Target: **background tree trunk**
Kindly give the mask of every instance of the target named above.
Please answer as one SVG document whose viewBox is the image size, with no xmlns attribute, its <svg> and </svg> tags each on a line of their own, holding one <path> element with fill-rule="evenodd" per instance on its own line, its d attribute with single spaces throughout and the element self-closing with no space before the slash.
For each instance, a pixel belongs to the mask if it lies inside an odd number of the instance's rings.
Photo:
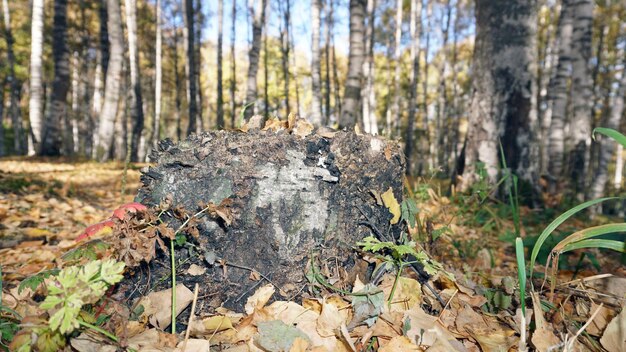
<svg viewBox="0 0 626 352">
<path fill-rule="evenodd" d="M 423 10 L 422 0 L 411 0 L 410 26 L 411 40 L 411 47 L 410 52 L 412 68 L 411 72 L 408 102 L 409 111 L 408 118 L 405 142 L 406 171 L 408 175 L 413 173 L 412 165 L 412 157 L 414 154 L 414 126 L 417 114 L 417 91 L 420 69 L 419 62 L 421 27 L 422 8 Z"/>
<path fill-rule="evenodd" d="M 162 75 L 163 71 L 162 66 L 162 5 L 161 0 L 156 0 L 156 23 L 155 64 L 155 113 L 153 123 L 153 130 L 152 135 L 153 137 L 151 141 L 152 145 L 156 146 L 156 144 L 160 139 L 160 129 L 162 89 Z"/>
<path fill-rule="evenodd" d="M 67 95 L 69 88 L 70 77 L 69 68 L 69 53 L 66 42 L 67 36 L 67 0 L 55 0 L 54 7 L 53 41 L 54 73 L 54 79 L 52 84 L 51 101 L 49 111 L 46 117 L 42 140 L 41 141 L 41 155 L 57 156 L 61 154 L 61 150 L 63 146 L 63 135 L 61 132 L 61 123 L 69 115 L 67 100 Z M 72 154 L 70 148 L 67 144 L 63 154 Z"/>
<path fill-rule="evenodd" d="M 43 53 L 44 2 L 44 0 L 33 0 L 32 5 L 31 38 L 30 72 L 29 103 L 29 117 L 32 141 L 33 143 L 29 145 L 29 155 L 33 155 L 40 150 L 40 146 L 42 135 L 43 109 L 43 90 L 42 75 L 43 69 L 42 65 Z"/>
<path fill-rule="evenodd" d="M 364 42 L 365 40 L 364 34 L 365 30 L 364 18 L 366 11 L 366 7 L 365 0 L 350 0 L 350 25 L 348 67 L 348 73 L 345 87 L 342 111 L 339 120 L 339 125 L 341 128 L 346 127 L 351 128 L 355 126 L 359 121 L 361 98 L 361 90 L 363 78 L 363 64 L 365 52 Z"/>
<path fill-rule="evenodd" d="M 535 7 L 535 0 L 521 0 L 496 2 L 485 0 L 477 0 L 476 7 L 477 33 L 474 53 L 473 84 L 474 93 L 472 101 L 467 138 L 465 169 L 463 175 L 464 181 L 461 188 L 466 189 L 477 180 L 477 162 L 483 163 L 490 182 L 496 182 L 499 168 L 499 143 L 501 139 L 505 159 L 510 169 L 518 171 L 518 166 L 526 163 L 520 159 L 520 155 L 529 155 L 523 149 L 529 147 L 530 139 L 517 137 L 530 130 L 529 114 L 531 107 L 531 76 L 530 61 L 532 54 L 531 38 Z"/>
<path fill-rule="evenodd" d="M 10 13 L 7 0 L 2 0 L 4 24 L 5 28 L 5 37 L 7 48 L 7 53 L 9 68 L 7 78 L 10 88 L 10 105 L 9 110 L 13 131 L 14 147 L 14 153 L 18 154 L 22 154 L 26 152 L 25 144 L 25 140 L 23 135 L 22 120 L 19 103 L 21 90 L 19 82 L 15 74 L 15 56 L 13 48 L 14 39 L 12 34 L 11 25 Z"/>
<path fill-rule="evenodd" d="M 290 0 L 285 0 L 285 8 L 282 7 L 282 2 L 279 2 L 280 9 L 279 13 L 283 15 L 283 19 L 280 23 L 280 34 L 281 60 L 284 83 L 283 89 L 284 93 L 285 115 L 287 117 L 291 114 L 290 105 L 290 72 L 289 68 L 290 58 L 290 30 L 291 2 Z"/>
<path fill-rule="evenodd" d="M 401 69 L 402 62 L 401 57 L 402 47 L 401 49 L 403 14 L 403 0 L 397 0 L 396 5 L 395 30 L 394 59 L 395 65 L 395 69 L 393 78 L 394 92 L 393 100 L 390 117 L 394 120 L 392 121 L 388 120 L 386 125 L 387 135 L 392 137 L 394 130 L 392 126 L 397 126 L 401 120 L 400 99 L 402 94 L 400 89 Z"/>
<path fill-rule="evenodd" d="M 375 69 L 374 55 L 375 27 L 374 29 L 375 20 L 376 0 L 367 0 L 367 15 L 368 19 L 366 29 L 366 52 L 363 69 L 365 82 L 363 93 L 363 117 L 364 131 L 374 135 L 378 134 L 378 129 L 376 113 L 376 98 L 374 89 Z"/>
<path fill-rule="evenodd" d="M 184 0 L 185 12 L 184 18 L 185 20 L 185 41 L 186 63 L 185 67 L 187 80 L 186 79 L 187 89 L 188 113 L 188 122 L 187 135 L 196 132 L 197 104 L 196 80 L 194 75 L 195 69 L 195 53 L 194 46 L 195 42 L 194 38 L 195 34 L 194 27 L 194 15 L 193 0 Z"/>
<path fill-rule="evenodd" d="M 548 170 L 551 175 L 556 178 L 561 177 L 563 173 L 564 143 L 564 132 L 568 95 L 567 87 L 570 67 L 572 58 L 571 53 L 572 48 L 571 44 L 573 29 L 573 19 L 574 13 L 572 3 L 573 0 L 563 0 L 558 28 L 559 45 L 558 46 L 558 61 L 555 74 L 549 85 L 548 95 L 551 105 L 551 118 L 549 138 L 549 161 Z"/>
<path fill-rule="evenodd" d="M 232 0 L 232 9 L 231 36 L 231 44 L 230 48 L 231 54 L 231 72 L 230 87 L 231 109 L 231 128 L 235 128 L 236 120 L 236 81 L 236 56 L 235 52 L 236 32 L 237 4 L 236 0 Z"/>
<path fill-rule="evenodd" d="M 322 116 L 321 93 L 321 79 L 320 48 L 320 43 L 321 23 L 320 16 L 322 4 L 320 0 L 311 0 L 311 31 L 312 35 L 311 54 L 311 74 L 312 90 L 311 113 L 309 119 L 315 126 L 321 126 L 323 123 Z"/>
<path fill-rule="evenodd" d="M 246 108 L 245 113 L 245 118 L 248 119 L 256 112 L 255 106 L 257 98 L 257 77 L 263 29 L 265 21 L 266 4 L 266 0 L 255 0 L 250 2 L 249 10 L 249 15 L 252 19 L 252 40 L 248 55 L 249 61 L 246 88 L 246 99 L 245 104 L 255 103 Z"/>
<path fill-rule="evenodd" d="M 130 116 L 132 123 L 130 154 L 130 159 L 133 163 L 139 161 L 138 154 L 141 138 L 144 126 L 144 120 L 143 103 L 139 70 L 139 61 L 137 46 L 137 22 L 136 18 L 137 8 L 136 0 L 125 0 L 126 20 L 128 36 L 129 54 L 130 82 Z"/>
<path fill-rule="evenodd" d="M 568 174 L 576 193 L 581 199 L 584 191 L 587 166 L 589 162 L 589 148 L 591 139 L 591 116 L 592 108 L 591 104 L 593 95 L 590 62 L 592 51 L 591 43 L 592 39 L 593 16 L 594 0 L 578 0 L 575 5 L 575 11 L 574 28 L 572 36 L 572 85 L 571 90 L 572 112 L 571 126 L 575 126 L 570 130 L 571 138 L 571 146 L 568 156 Z"/>
<path fill-rule="evenodd" d="M 223 95 L 223 80 L 222 55 L 223 33 L 223 0 L 218 0 L 218 33 L 217 56 L 217 100 L 216 127 L 219 129 L 223 129 L 225 126 L 224 122 Z"/>
<path fill-rule="evenodd" d="M 615 144 L 613 140 L 604 136 L 597 136 L 599 143 L 598 164 L 595 170 L 593 179 L 589 188 L 588 199 L 595 199 L 601 197 L 604 193 L 608 178 L 608 165 L 615 151 Z M 618 88 L 616 93 L 613 98 L 610 115 L 603 127 L 618 129 L 624 113 L 624 100 L 626 96 L 626 51 L 622 50 L 621 54 L 622 58 L 622 67 L 621 78 L 617 81 Z M 618 158 L 622 156 L 618 155 Z"/>
<path fill-rule="evenodd" d="M 110 46 L 109 60 L 107 66 L 104 99 L 102 110 L 99 118 L 98 139 L 98 144 L 96 150 L 96 159 L 100 161 L 108 160 L 111 156 L 111 152 L 114 138 L 114 128 L 120 95 L 121 79 L 124 47 L 122 29 L 120 4 L 118 0 L 107 0 L 107 28 Z"/>
</svg>

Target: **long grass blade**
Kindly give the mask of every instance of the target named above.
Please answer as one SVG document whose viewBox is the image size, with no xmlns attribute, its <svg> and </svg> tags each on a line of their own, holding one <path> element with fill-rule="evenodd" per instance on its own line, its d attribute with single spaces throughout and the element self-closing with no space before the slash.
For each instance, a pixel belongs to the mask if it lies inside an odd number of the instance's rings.
<svg viewBox="0 0 626 352">
<path fill-rule="evenodd" d="M 534 265 L 538 254 L 541 248 L 546 240 L 555 229 L 572 216 L 582 210 L 594 205 L 605 201 L 610 200 L 618 199 L 618 197 L 607 197 L 588 201 L 577 206 L 567 211 L 556 218 L 553 222 L 548 225 L 540 235 L 532 250 L 530 260 L 530 267 L 529 265 L 531 284 L 532 282 L 532 277 L 534 269 Z"/>
<path fill-rule="evenodd" d="M 602 239 L 587 239 L 566 245 L 561 252 L 563 253 L 574 250 L 578 249 L 587 248 L 601 248 L 610 249 L 622 253 L 626 253 L 626 248 L 624 248 L 624 243 L 625 242 L 621 241 Z"/>
<path fill-rule="evenodd" d="M 595 134 L 598 133 L 605 135 L 613 139 L 619 143 L 623 146 L 626 147 L 626 136 L 625 136 L 619 132 L 613 129 L 601 127 L 598 127 L 593 130 L 592 135 L 595 140 Z"/>
<path fill-rule="evenodd" d="M 517 237 L 515 242 L 518 277 L 520 288 L 520 295 L 521 307 L 523 316 L 527 315 L 526 314 L 525 295 L 526 297 L 526 271 L 523 242 L 521 238 Z"/>
</svg>

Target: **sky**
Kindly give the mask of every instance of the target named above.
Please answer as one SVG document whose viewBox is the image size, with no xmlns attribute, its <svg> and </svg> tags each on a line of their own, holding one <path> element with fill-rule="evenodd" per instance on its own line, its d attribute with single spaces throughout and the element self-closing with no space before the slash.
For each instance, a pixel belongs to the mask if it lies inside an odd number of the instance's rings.
<svg viewBox="0 0 626 352">
<path fill-rule="evenodd" d="M 292 28 L 296 51 L 307 54 L 311 52 L 311 27 L 310 0 L 291 0 Z M 223 40 L 225 45 L 229 45 L 231 41 L 232 1 L 236 1 L 237 5 L 236 40 L 236 45 L 240 50 L 248 47 L 248 41 L 251 36 L 251 29 L 246 19 L 248 0 L 224 0 L 224 9 Z M 334 0 L 334 26 L 333 30 L 338 51 L 347 55 L 348 47 L 349 26 L 348 19 L 349 12 L 347 0 Z M 203 12 L 208 18 L 203 29 L 203 37 L 213 42 L 217 42 L 217 1 L 203 1 Z M 268 0 L 269 18 L 269 35 L 277 38 L 279 34 L 279 23 L 282 19 L 275 1 Z M 324 31 L 320 40 L 324 41 Z M 346 43 L 345 47 L 339 43 Z"/>
</svg>

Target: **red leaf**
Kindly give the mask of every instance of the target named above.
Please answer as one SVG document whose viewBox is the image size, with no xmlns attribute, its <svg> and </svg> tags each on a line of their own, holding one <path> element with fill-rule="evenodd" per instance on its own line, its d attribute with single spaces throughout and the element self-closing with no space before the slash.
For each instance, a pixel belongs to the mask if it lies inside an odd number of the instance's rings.
<svg viewBox="0 0 626 352">
<path fill-rule="evenodd" d="M 90 237 L 94 235 L 111 231 L 115 223 L 110 219 L 106 220 L 101 222 L 90 226 L 86 228 L 84 232 L 76 238 L 77 242 Z"/>
<path fill-rule="evenodd" d="M 147 207 L 140 203 L 134 202 L 126 204 L 125 204 L 116 209 L 113 213 L 112 217 L 117 218 L 121 220 L 123 220 L 125 216 L 128 212 L 132 213 L 136 213 L 138 211 L 142 211 L 147 209 Z"/>
</svg>

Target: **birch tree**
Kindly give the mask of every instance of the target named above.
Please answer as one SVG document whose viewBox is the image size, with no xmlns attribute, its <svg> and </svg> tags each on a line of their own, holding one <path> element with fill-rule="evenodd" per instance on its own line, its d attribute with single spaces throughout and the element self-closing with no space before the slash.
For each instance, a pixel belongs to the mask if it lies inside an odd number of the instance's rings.
<svg viewBox="0 0 626 352">
<path fill-rule="evenodd" d="M 237 5 L 236 0 L 232 0 L 231 21 L 231 46 L 230 44 L 231 62 L 230 92 L 231 108 L 231 128 L 235 128 L 236 108 L 236 66 L 236 56 L 235 52 L 236 32 Z"/>
<path fill-rule="evenodd" d="M 186 63 L 185 67 L 187 90 L 188 112 L 188 122 L 187 135 L 196 132 L 197 120 L 197 102 L 196 81 L 194 73 L 196 69 L 195 66 L 195 54 L 194 45 L 195 47 L 194 15 L 193 0 L 184 0 L 185 11 L 184 15 L 185 25 L 184 33 L 185 41 Z"/>
<path fill-rule="evenodd" d="M 13 147 L 15 153 L 21 154 L 25 152 L 24 143 L 22 132 L 22 121 L 19 103 L 20 97 L 20 83 L 15 74 L 15 56 L 13 48 L 14 40 L 11 27 L 11 21 L 9 8 L 7 0 L 2 0 L 4 27 L 4 32 L 7 49 L 7 58 L 9 69 L 7 79 L 10 89 L 10 103 L 9 110 L 13 131 L 14 144 Z"/>
<path fill-rule="evenodd" d="M 156 0 L 156 21 L 155 66 L 155 107 L 153 123 L 152 139 L 151 143 L 155 146 L 160 139 L 160 129 L 162 89 L 162 39 L 162 5 L 161 0 Z"/>
<path fill-rule="evenodd" d="M 263 36 L 263 29 L 265 21 L 266 5 L 267 0 L 250 0 L 248 8 L 249 15 L 252 20 L 252 40 L 248 54 L 249 60 L 246 88 L 246 100 L 245 104 L 252 104 L 245 110 L 245 118 L 247 119 L 253 115 L 255 111 L 255 105 L 257 98 L 257 77 L 260 53 L 261 43 Z"/>
<path fill-rule="evenodd" d="M 119 0 L 107 0 L 107 31 L 110 45 L 109 58 L 106 71 L 106 79 L 103 105 L 99 120 L 98 135 L 98 142 L 96 150 L 96 159 L 100 161 L 105 161 L 110 158 L 114 137 L 114 129 L 120 95 L 120 85 L 124 52 L 120 5 Z"/>
<path fill-rule="evenodd" d="M 218 129 L 223 129 L 224 127 L 223 92 L 223 82 L 222 54 L 223 32 L 223 0 L 218 0 L 218 32 L 217 55 L 217 109 L 216 124 Z"/>
<path fill-rule="evenodd" d="M 312 90 L 311 113 L 309 119 L 315 126 L 322 126 L 322 119 L 321 90 L 321 76 L 320 53 L 320 43 L 321 23 L 320 16 L 322 4 L 320 0 L 311 0 L 311 31 L 312 35 L 311 52 L 311 76 Z"/>
<path fill-rule="evenodd" d="M 44 0 L 33 0 L 32 5 L 31 36 L 30 72 L 29 103 L 29 117 L 31 132 L 32 142 L 29 146 L 29 155 L 33 155 L 40 150 L 40 144 L 42 136 L 43 108 L 43 89 L 42 76 L 43 68 L 42 64 L 43 52 L 44 3 Z"/>
<path fill-rule="evenodd" d="M 464 181 L 460 189 L 466 189 L 477 179 L 478 163 L 482 163 L 490 181 L 496 183 L 499 167 L 499 144 L 501 140 L 508 166 L 519 173 L 521 177 L 527 179 L 529 173 L 517 167 L 527 164 L 519 156 L 530 154 L 525 149 L 531 141 L 524 132 L 530 130 L 529 114 L 531 107 L 531 70 L 529 66 L 532 56 L 531 36 L 533 35 L 535 0 L 521 0 L 501 1 L 477 0 L 476 5 L 476 21 L 477 25 L 474 55 L 473 80 L 473 94 L 467 136 L 465 168 L 463 175 Z"/>
<path fill-rule="evenodd" d="M 61 132 L 61 123 L 69 114 L 67 100 L 67 95 L 69 88 L 70 77 L 69 66 L 69 53 L 66 42 L 67 34 L 67 0 L 55 0 L 54 5 L 53 36 L 54 80 L 53 78 L 50 106 L 49 111 L 46 117 L 43 135 L 41 142 L 41 150 L 40 154 L 54 156 L 60 155 L 63 144 L 63 136 Z M 72 154 L 71 146 L 65 146 L 64 154 Z M 71 132 L 69 136 L 66 135 L 66 141 L 71 140 Z"/>
<path fill-rule="evenodd" d="M 375 68 L 374 57 L 374 50 L 373 52 L 375 37 L 374 39 L 375 29 L 374 27 L 375 21 L 376 0 L 367 0 L 367 15 L 368 19 L 366 29 L 366 51 L 363 70 L 364 74 L 365 84 L 363 91 L 363 119 L 364 131 L 374 135 L 378 134 L 378 129 L 376 113 L 376 105 L 374 85 Z"/>
<path fill-rule="evenodd" d="M 421 26 L 422 8 L 423 10 L 422 0 L 411 0 L 410 24 L 411 44 L 410 55 L 412 68 L 411 72 L 408 102 L 409 111 L 405 142 L 405 154 L 407 166 L 406 169 L 407 174 L 411 174 L 413 171 L 412 157 L 414 153 L 414 129 L 417 112 L 417 90 L 419 78 L 419 56 L 420 48 Z"/>
<path fill-rule="evenodd" d="M 570 129 L 571 139 L 571 147 L 567 157 L 569 177 L 578 194 L 581 198 L 584 187 L 587 169 L 589 162 L 589 150 L 591 134 L 591 116 L 592 108 L 591 104 L 593 95 L 590 62 L 592 54 L 592 35 L 594 0 L 578 0 L 575 4 L 575 10 L 574 27 L 572 37 L 572 83 L 571 90 L 572 116 L 570 124 L 575 127 Z"/>
<path fill-rule="evenodd" d="M 349 45 L 348 68 L 348 73 L 344 91 L 343 108 L 339 120 L 339 126 L 351 128 L 355 126 L 359 121 L 361 98 L 361 91 L 363 76 L 363 64 L 365 52 L 365 48 L 364 43 L 365 39 L 364 35 L 365 29 L 364 18 L 366 11 L 366 5 L 364 0 L 350 0 L 350 22 Z"/>
<path fill-rule="evenodd" d="M 400 103 L 401 94 L 400 90 L 401 70 L 401 49 L 402 34 L 403 12 L 403 0 L 397 0 L 396 3 L 395 29 L 394 58 L 395 67 L 393 79 L 394 93 L 390 117 L 392 118 L 387 120 L 386 126 L 387 134 L 390 136 L 394 135 L 392 126 L 397 126 L 399 121 L 401 120 Z"/>
<path fill-rule="evenodd" d="M 130 156 L 130 160 L 134 162 L 138 162 L 138 155 L 142 133 L 144 126 L 144 120 L 143 103 L 140 78 L 137 45 L 137 7 L 136 0 L 125 0 L 126 22 L 127 26 L 129 53 L 130 83 L 130 115 L 132 126 L 131 135 Z"/>
</svg>

